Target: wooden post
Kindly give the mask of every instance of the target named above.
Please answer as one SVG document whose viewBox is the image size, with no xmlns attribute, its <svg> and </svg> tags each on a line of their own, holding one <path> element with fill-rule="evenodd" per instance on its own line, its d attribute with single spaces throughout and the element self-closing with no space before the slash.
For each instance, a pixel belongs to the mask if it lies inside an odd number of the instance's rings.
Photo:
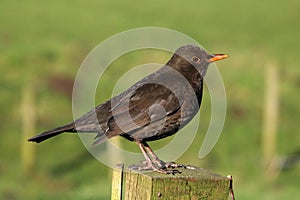
<svg viewBox="0 0 300 200">
<path fill-rule="evenodd" d="M 117 168 L 113 170 L 112 179 L 112 187 L 111 200 L 121 200 L 122 198 L 122 194 L 123 194 L 122 190 L 123 186 L 123 177 L 124 165 L 122 164 L 118 165 L 117 164 Z"/>
<path fill-rule="evenodd" d="M 228 199 L 230 187 L 230 180 L 226 177 L 213 173 L 205 169 L 194 167 L 188 167 L 187 169 L 179 168 L 182 173 L 173 175 L 171 174 L 162 174 L 151 171 L 126 171 L 122 177 L 123 186 L 124 190 L 123 195 L 117 195 L 113 193 L 120 190 L 114 188 L 115 186 L 113 185 L 112 191 L 112 196 L 122 196 L 118 198 L 111 199 L 115 200 L 119 200 L 123 199 L 128 200 L 161 200 L 166 199 L 195 200 L 199 199 L 218 200 Z M 121 169 L 114 169 L 115 173 L 112 174 L 118 174 Z M 112 179 L 114 180 L 121 177 L 117 175 Z"/>
<path fill-rule="evenodd" d="M 22 119 L 22 129 L 23 135 L 21 144 L 22 144 L 21 152 L 22 158 L 22 164 L 23 170 L 26 175 L 30 175 L 30 174 L 33 170 L 34 163 L 35 157 L 35 145 L 33 145 L 27 142 L 27 139 L 31 137 L 36 131 L 35 130 L 36 115 L 35 110 L 35 104 L 34 100 L 35 96 L 33 87 L 30 83 L 28 85 L 24 87 L 22 95 L 21 113 Z"/>
<path fill-rule="evenodd" d="M 265 99 L 264 108 L 263 131 L 262 138 L 263 158 L 263 162 L 265 169 L 265 177 L 270 180 L 276 177 L 277 172 L 276 165 L 274 164 L 276 153 L 276 139 L 277 135 L 278 113 L 279 97 L 278 93 L 279 77 L 278 67 L 274 64 L 269 64 L 266 66 L 265 77 Z"/>
</svg>

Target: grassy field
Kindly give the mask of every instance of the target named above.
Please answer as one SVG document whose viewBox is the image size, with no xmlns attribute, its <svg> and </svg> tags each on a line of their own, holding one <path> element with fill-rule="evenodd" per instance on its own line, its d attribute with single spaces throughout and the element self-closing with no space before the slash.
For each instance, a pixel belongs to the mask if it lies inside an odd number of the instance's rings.
<svg viewBox="0 0 300 200">
<path fill-rule="evenodd" d="M 198 157 L 198 151 L 210 119 L 209 96 L 205 96 L 201 110 L 201 120 L 199 133 L 191 146 L 178 161 L 204 167 L 223 175 L 232 174 L 235 179 L 235 190 L 237 199 L 299 199 L 300 169 L 296 167 L 279 173 L 273 181 L 266 181 L 263 176 L 261 135 L 264 103 L 264 78 L 265 66 L 273 62 L 278 66 L 280 74 L 280 114 L 278 126 L 277 155 L 287 155 L 300 149 L 299 124 L 300 108 L 299 104 L 300 94 L 300 42 L 299 37 L 300 2 L 296 0 L 282 1 L 244 1 L 232 0 L 226 1 L 218 0 L 201 2 L 188 0 L 183 2 L 167 1 L 137 2 L 133 3 L 117 0 L 103 1 L 44 1 L 28 0 L 20 2 L 1 0 L 0 5 L 0 107 L 1 111 L 0 120 L 1 139 L 0 144 L 0 199 L 109 199 L 111 170 L 93 158 L 84 147 L 76 135 L 65 135 L 36 146 L 36 161 L 31 174 L 25 174 L 21 157 L 22 146 L 26 141 L 22 134 L 21 100 L 24 88 L 29 85 L 33 88 L 37 121 L 36 133 L 52 128 L 72 120 L 72 106 L 69 92 L 71 87 L 70 83 L 74 78 L 85 56 L 98 44 L 112 35 L 132 28 L 152 26 L 170 28 L 188 35 L 196 40 L 210 52 L 216 53 L 223 52 L 232 56 L 218 65 L 223 77 L 227 95 L 227 115 L 225 125 L 220 139 L 211 153 L 200 161 Z M 99 103 L 110 97 L 114 82 L 127 70 L 141 63 L 154 62 L 165 63 L 169 56 L 161 56 L 155 51 L 127 55 L 114 63 L 105 75 L 102 85 L 108 85 L 96 96 Z M 122 140 L 124 144 L 138 152 L 138 148 Z M 170 139 L 159 142 L 153 142 L 153 146 L 158 147 Z"/>
</svg>

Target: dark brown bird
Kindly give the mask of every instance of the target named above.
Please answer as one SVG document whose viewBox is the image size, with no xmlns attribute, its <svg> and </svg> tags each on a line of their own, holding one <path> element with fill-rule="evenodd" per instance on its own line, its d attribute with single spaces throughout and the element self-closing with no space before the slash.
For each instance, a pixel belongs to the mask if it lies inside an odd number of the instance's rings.
<svg viewBox="0 0 300 200">
<path fill-rule="evenodd" d="M 121 136 L 131 141 L 136 142 L 145 156 L 147 166 L 143 167 L 163 173 L 174 173 L 174 170 L 168 170 L 169 165 L 159 159 L 148 145 L 147 142 L 167 137 L 174 134 L 189 122 L 196 114 L 199 110 L 202 98 L 203 86 L 203 77 L 205 76 L 209 63 L 229 57 L 225 54 L 209 54 L 199 47 L 194 45 L 185 45 L 178 49 L 167 63 L 157 71 L 144 78 L 122 93 L 99 105 L 85 115 L 66 125 L 44 132 L 27 140 L 38 143 L 64 132 L 93 132 L 97 133 L 94 144 L 97 144 L 115 136 Z"/>
</svg>

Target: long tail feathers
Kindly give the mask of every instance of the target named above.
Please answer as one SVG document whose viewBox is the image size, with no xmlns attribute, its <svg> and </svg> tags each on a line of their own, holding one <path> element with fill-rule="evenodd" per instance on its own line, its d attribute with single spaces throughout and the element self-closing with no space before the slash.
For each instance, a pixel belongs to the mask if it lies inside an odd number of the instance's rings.
<svg viewBox="0 0 300 200">
<path fill-rule="evenodd" d="M 76 132 L 74 123 L 73 122 L 71 123 L 57 128 L 47 131 L 46 131 L 27 140 L 29 141 L 39 143 L 45 140 L 60 134 L 64 132 Z"/>
</svg>

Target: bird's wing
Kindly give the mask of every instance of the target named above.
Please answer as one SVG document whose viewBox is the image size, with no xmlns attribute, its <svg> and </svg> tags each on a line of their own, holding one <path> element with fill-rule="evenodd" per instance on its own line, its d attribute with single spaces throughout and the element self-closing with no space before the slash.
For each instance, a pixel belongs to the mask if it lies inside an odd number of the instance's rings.
<svg viewBox="0 0 300 200">
<path fill-rule="evenodd" d="M 180 104 L 178 99 L 172 91 L 166 87 L 162 85 L 153 83 L 143 85 L 127 95 L 115 106 L 112 107 L 112 116 L 109 120 L 107 124 L 110 132 L 113 132 L 113 135 L 118 134 L 127 133 L 134 130 L 141 128 L 150 124 L 151 123 L 164 118 L 180 109 Z"/>
</svg>

